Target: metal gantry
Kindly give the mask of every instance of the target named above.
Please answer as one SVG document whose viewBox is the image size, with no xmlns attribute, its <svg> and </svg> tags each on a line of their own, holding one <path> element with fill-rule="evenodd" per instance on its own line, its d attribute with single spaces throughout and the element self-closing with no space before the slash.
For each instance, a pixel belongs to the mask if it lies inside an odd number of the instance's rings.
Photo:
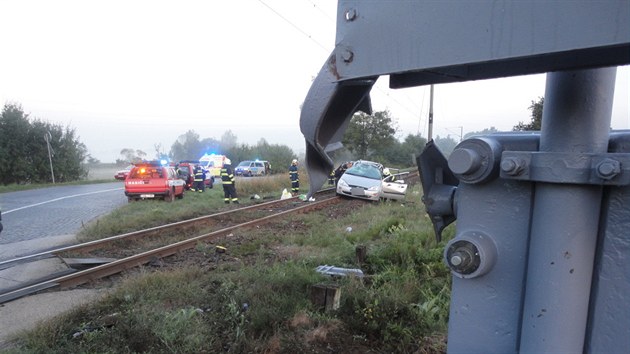
<svg viewBox="0 0 630 354">
<path fill-rule="evenodd" d="M 371 113 L 369 92 L 380 75 L 390 75 L 390 88 L 397 88 L 548 72 L 541 132 L 529 133 L 500 133 L 463 140 L 446 160 L 431 141 L 417 160 L 424 187 L 423 199 L 439 239 L 442 229 L 457 219 L 456 236 L 445 245 L 444 258 L 453 275 L 448 344 L 448 353 L 613 353 L 630 348 L 630 237 L 630 131 L 610 131 L 616 66 L 630 64 L 630 1 L 622 0 L 557 2 L 484 0 L 471 2 L 397 1 L 341 1 L 338 6 L 336 46 L 310 89 L 303 106 L 300 124 L 307 143 L 307 167 L 313 191 L 323 184 L 333 165 L 328 153 L 339 146 L 351 115 L 358 110 Z"/>
</svg>

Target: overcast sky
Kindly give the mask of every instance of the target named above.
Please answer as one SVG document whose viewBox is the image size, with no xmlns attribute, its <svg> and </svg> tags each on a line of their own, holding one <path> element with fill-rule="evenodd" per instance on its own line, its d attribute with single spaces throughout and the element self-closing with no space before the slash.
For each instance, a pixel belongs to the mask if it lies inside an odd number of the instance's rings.
<svg viewBox="0 0 630 354">
<path fill-rule="evenodd" d="M 158 143 L 166 153 L 179 135 L 193 128 L 202 138 L 211 137 L 219 139 L 226 130 L 231 130 L 241 143 L 253 145 L 263 138 L 272 143 L 289 145 L 297 154 L 304 151 L 304 139 L 299 130 L 299 110 L 313 79 L 334 47 L 335 33 L 336 0 L 128 1 L 0 0 L 0 103 L 18 103 L 33 117 L 74 128 L 92 156 L 104 162 L 113 162 L 124 148 L 140 149 L 153 156 Z M 459 137 L 460 132 L 478 131 L 493 126 L 501 130 L 509 130 L 520 121 L 529 121 L 529 104 L 544 94 L 545 74 L 434 86 L 434 135 Z M 420 132 L 426 138 L 429 104 L 429 87 L 389 90 L 387 77 L 381 77 L 372 91 L 373 108 L 377 111 L 388 109 L 397 122 L 400 137 Z M 612 128 L 627 129 L 630 123 L 628 81 L 630 67 L 618 69 Z"/>
</svg>

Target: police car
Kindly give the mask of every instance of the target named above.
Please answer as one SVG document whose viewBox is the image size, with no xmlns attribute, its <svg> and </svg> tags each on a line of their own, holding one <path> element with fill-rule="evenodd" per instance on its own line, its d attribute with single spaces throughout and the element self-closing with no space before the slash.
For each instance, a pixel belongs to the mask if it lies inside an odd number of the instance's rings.
<svg viewBox="0 0 630 354">
<path fill-rule="evenodd" d="M 146 162 L 136 164 L 131 170 L 128 176 L 125 180 L 125 193 L 129 202 L 141 199 L 162 199 L 171 202 L 176 198 L 180 199 L 184 197 L 185 181 L 180 178 L 173 167 L 164 165 L 159 162 Z"/>
<path fill-rule="evenodd" d="M 268 161 L 260 160 L 251 161 L 253 160 L 247 160 L 239 163 L 234 170 L 234 174 L 237 176 L 262 176 L 266 175 L 270 173 L 270 165 Z"/>
</svg>

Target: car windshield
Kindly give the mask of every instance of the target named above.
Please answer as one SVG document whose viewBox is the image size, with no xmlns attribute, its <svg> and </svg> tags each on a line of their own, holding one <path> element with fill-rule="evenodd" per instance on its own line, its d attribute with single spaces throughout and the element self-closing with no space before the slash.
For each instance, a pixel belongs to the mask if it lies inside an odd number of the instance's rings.
<svg viewBox="0 0 630 354">
<path fill-rule="evenodd" d="M 376 167 L 372 165 L 366 164 L 356 164 L 344 173 L 351 175 L 365 177 L 371 179 L 381 180 L 381 174 L 380 170 Z"/>
<path fill-rule="evenodd" d="M 241 161 L 243 162 L 239 163 L 237 167 L 242 167 L 249 166 L 251 161 Z"/>
</svg>

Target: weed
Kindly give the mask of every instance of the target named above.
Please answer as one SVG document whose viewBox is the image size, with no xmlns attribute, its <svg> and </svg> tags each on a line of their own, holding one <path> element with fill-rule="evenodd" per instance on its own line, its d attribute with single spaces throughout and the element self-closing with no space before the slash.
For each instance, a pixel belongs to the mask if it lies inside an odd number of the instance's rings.
<svg viewBox="0 0 630 354">
<path fill-rule="evenodd" d="M 247 260 L 228 263 L 209 273 L 196 266 L 163 273 L 140 272 L 128 277 L 114 292 L 102 301 L 34 330 L 25 340 L 22 348 L 26 352 L 232 352 L 351 352 L 359 347 L 379 352 L 443 352 L 448 316 L 448 303 L 450 295 L 450 275 L 442 260 L 443 243 L 436 244 L 428 218 L 420 217 L 425 212 L 421 203 L 367 203 L 359 209 L 336 214 L 334 208 L 319 213 L 299 215 L 274 224 L 272 229 L 259 228 L 241 237 L 230 249 L 230 254 Z M 310 302 L 310 287 L 323 282 L 330 282 L 340 286 L 341 298 L 339 310 L 320 313 Z M 171 215 L 162 213 L 163 202 L 143 202 L 130 205 L 118 215 L 133 214 L 128 221 L 122 220 L 123 229 L 136 225 L 156 223 L 152 218 L 143 219 L 145 214 L 168 219 Z M 187 204 L 171 203 L 177 215 L 191 215 L 190 206 L 209 209 L 223 201 L 216 188 L 208 194 L 186 196 Z M 323 264 L 362 269 L 368 275 L 363 279 L 352 277 L 330 278 L 313 270 Z M 71 339 L 71 334 L 82 326 L 99 324 L 100 318 L 116 312 L 119 318 L 114 326 L 101 328 L 77 339 Z M 357 245 L 365 245 L 368 251 L 365 263 L 357 264 L 354 251 Z M 246 185 L 259 183 L 262 178 L 249 178 L 241 182 L 242 188 L 261 188 Z M 214 250 L 200 243 L 195 249 L 207 257 Z M 453 236 L 448 228 L 444 239 Z M 99 227 L 112 222 L 105 219 Z"/>
</svg>

